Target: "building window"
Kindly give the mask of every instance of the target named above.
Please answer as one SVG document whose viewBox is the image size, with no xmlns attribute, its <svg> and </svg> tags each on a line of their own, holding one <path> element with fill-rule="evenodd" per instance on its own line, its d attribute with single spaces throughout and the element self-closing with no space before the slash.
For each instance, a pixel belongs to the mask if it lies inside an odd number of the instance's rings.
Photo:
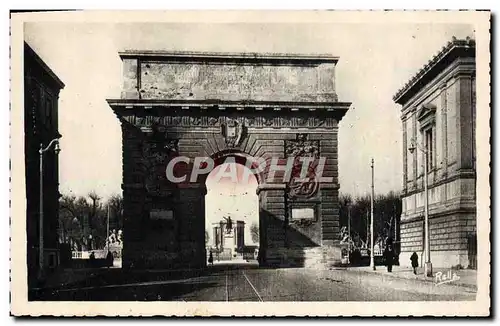
<svg viewBox="0 0 500 326">
<path fill-rule="evenodd" d="M 433 130 L 432 128 L 425 130 L 425 145 L 427 153 L 427 167 L 428 171 L 432 170 L 434 166 L 433 164 L 434 160 L 435 153 L 434 152 L 434 147 Z"/>
<path fill-rule="evenodd" d="M 436 148 L 434 144 L 435 140 L 435 136 L 434 132 L 436 119 L 436 107 L 433 103 L 429 103 L 421 106 L 417 114 L 417 119 L 420 124 L 420 130 L 422 134 L 423 138 L 423 146 L 425 146 L 427 153 L 427 170 L 430 171 L 434 168 L 435 162 L 435 148 Z"/>
<path fill-rule="evenodd" d="M 47 129 L 51 129 L 52 127 L 52 102 L 50 98 L 46 98 L 45 104 L 45 108 L 44 113 L 45 122 Z"/>
</svg>

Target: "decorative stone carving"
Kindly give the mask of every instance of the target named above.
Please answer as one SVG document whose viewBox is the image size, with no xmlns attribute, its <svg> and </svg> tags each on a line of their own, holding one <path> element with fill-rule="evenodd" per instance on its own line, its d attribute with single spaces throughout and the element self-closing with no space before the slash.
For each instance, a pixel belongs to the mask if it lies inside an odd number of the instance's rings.
<svg viewBox="0 0 500 326">
<path fill-rule="evenodd" d="M 304 127 L 307 123 L 307 119 L 302 117 L 300 117 L 296 119 L 296 122 L 297 126 L 302 127 Z"/>
<path fill-rule="evenodd" d="M 319 158 L 319 140 L 308 140 L 308 135 L 302 133 L 296 135 L 296 140 L 285 140 L 285 153 L 287 157 L 310 157 Z"/>
<path fill-rule="evenodd" d="M 293 220 L 289 223 L 291 224 L 299 227 L 304 228 L 308 227 L 314 224 L 315 222 L 315 220 L 307 219 L 301 219 L 299 220 Z"/>
<path fill-rule="evenodd" d="M 243 130 L 244 126 L 241 123 L 234 119 L 228 119 L 226 122 L 221 125 L 221 131 L 224 138 L 227 146 L 230 147 L 235 147 L 239 145 L 242 138 Z"/>
<path fill-rule="evenodd" d="M 245 124 L 250 127 L 251 127 L 255 126 L 257 122 L 256 121 L 256 117 L 246 117 L 245 120 Z"/>
<path fill-rule="evenodd" d="M 271 118 L 263 117 L 262 120 L 262 125 L 266 127 L 269 127 L 274 125 L 275 123 L 273 118 Z"/>
<path fill-rule="evenodd" d="M 212 127 L 220 125 L 219 124 L 219 119 L 215 117 L 210 117 L 208 120 L 208 126 Z"/>
<path fill-rule="evenodd" d="M 290 181 L 287 186 L 288 191 L 287 194 L 290 199 L 309 198 L 313 197 L 316 195 L 319 188 L 319 183 L 316 177 L 315 170 L 317 162 L 319 158 L 319 140 L 308 140 L 307 134 L 297 134 L 296 140 L 289 140 L 285 141 L 285 153 L 286 157 L 291 157 L 295 158 L 294 165 L 291 176 Z M 310 157 L 316 160 L 312 162 L 308 162 L 309 166 L 304 180 L 302 180 L 301 175 L 302 166 L 301 157 Z"/>
<path fill-rule="evenodd" d="M 149 127 L 156 123 L 168 127 L 221 127 L 223 123 L 235 119 L 224 116 L 181 116 L 165 116 L 161 117 L 155 116 L 148 116 L 131 115 L 127 116 L 123 116 L 123 120 L 133 125 L 140 127 Z M 335 127 L 336 123 L 333 118 L 327 118 L 323 119 L 315 117 L 294 117 L 286 116 L 272 117 L 250 116 L 240 118 L 240 124 L 253 128 L 279 128 L 283 127 L 296 128 L 316 128 Z"/>
<path fill-rule="evenodd" d="M 182 121 L 182 117 L 178 116 L 174 116 L 176 117 L 172 117 L 172 125 L 175 126 L 181 125 Z"/>
<path fill-rule="evenodd" d="M 152 196 L 166 197 L 170 194 L 169 186 L 170 182 L 166 179 L 165 169 L 170 159 L 177 155 L 178 151 L 178 139 L 167 139 L 164 130 L 161 126 L 155 126 L 153 129 L 153 133 L 143 142 L 142 153 L 142 164 L 146 191 Z"/>
<path fill-rule="evenodd" d="M 199 126 L 201 123 L 201 117 L 189 117 L 189 124 L 193 126 Z"/>
<path fill-rule="evenodd" d="M 291 124 L 291 119 L 286 117 L 281 117 L 280 120 L 280 125 L 284 127 L 289 127 Z"/>
<path fill-rule="evenodd" d="M 311 127 L 323 127 L 321 126 L 325 125 L 325 119 L 321 119 L 316 117 L 311 117 L 310 119 L 309 117 L 309 122 L 311 125 Z"/>
</svg>

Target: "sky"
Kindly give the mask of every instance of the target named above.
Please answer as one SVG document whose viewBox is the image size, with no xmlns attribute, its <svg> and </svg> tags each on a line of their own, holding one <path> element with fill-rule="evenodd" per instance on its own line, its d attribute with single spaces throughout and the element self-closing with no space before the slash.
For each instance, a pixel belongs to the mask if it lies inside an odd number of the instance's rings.
<svg viewBox="0 0 500 326">
<path fill-rule="evenodd" d="M 60 93 L 59 110 L 59 128 L 62 135 L 60 159 L 60 191 L 64 194 L 84 195 L 93 190 L 105 198 L 121 192 L 122 173 L 120 124 L 105 99 L 119 98 L 122 84 L 122 67 L 118 52 L 128 49 L 151 50 L 250 52 L 321 53 L 340 57 L 336 70 L 336 89 L 340 102 L 352 102 L 352 106 L 339 125 L 339 174 L 340 192 L 363 196 L 370 191 L 371 181 L 370 161 L 373 156 L 375 163 L 375 192 L 380 194 L 400 190 L 402 183 L 402 129 L 399 106 L 393 102 L 392 97 L 414 74 L 454 36 L 461 38 L 474 35 L 471 25 L 429 24 L 390 24 L 276 23 L 272 24 L 246 23 L 231 24 L 183 23 L 105 23 L 40 22 L 25 24 L 25 39 L 67 86 Z M 244 190 L 237 186 L 231 188 L 224 183 L 212 185 L 215 194 L 219 191 L 232 195 Z M 248 184 L 245 193 L 252 187 Z"/>
</svg>

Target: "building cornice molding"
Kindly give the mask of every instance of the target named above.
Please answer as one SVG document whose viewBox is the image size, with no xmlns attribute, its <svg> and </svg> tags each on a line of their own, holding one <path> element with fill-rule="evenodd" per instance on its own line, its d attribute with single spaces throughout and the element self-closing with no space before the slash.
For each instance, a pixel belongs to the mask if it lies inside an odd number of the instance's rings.
<svg viewBox="0 0 500 326">
<path fill-rule="evenodd" d="M 464 180 L 476 179 L 476 174 L 474 171 L 470 170 L 468 171 L 464 171 L 447 177 L 447 178 L 443 179 L 431 184 L 429 184 L 428 189 L 430 190 L 434 188 L 442 185 L 448 183 L 461 179 Z M 423 187 L 421 188 L 416 188 L 406 192 L 403 192 L 401 197 L 403 198 L 411 196 L 415 194 L 421 193 L 424 191 Z"/>
<path fill-rule="evenodd" d="M 60 90 L 64 88 L 65 84 L 61 80 L 43 60 L 29 45 L 26 41 L 24 44 L 24 59 L 25 61 L 29 60 L 33 60 L 37 65 L 46 74 L 39 74 L 39 78 L 46 79 L 50 83 L 54 84 Z"/>
<path fill-rule="evenodd" d="M 476 213 L 475 207 L 457 206 L 450 209 L 449 208 L 437 209 L 433 207 L 429 212 L 429 219 L 435 219 L 446 216 L 458 214 L 471 213 Z M 401 225 L 405 224 L 417 222 L 424 222 L 423 207 L 421 210 L 405 215 L 411 217 L 405 218 L 404 214 L 401 219 Z"/>
<path fill-rule="evenodd" d="M 460 58 L 455 61 L 439 75 L 437 76 L 430 82 L 419 90 L 415 95 L 402 105 L 402 115 L 403 117 L 416 110 L 416 108 L 425 101 L 432 101 L 429 97 L 437 91 L 437 90 L 444 91 L 454 83 L 450 82 L 455 78 L 462 76 L 475 76 L 475 62 L 467 59 L 469 58 Z"/>
<path fill-rule="evenodd" d="M 457 58 L 466 57 L 475 57 L 475 40 L 468 38 L 464 40 L 458 40 L 454 37 L 447 45 L 442 48 L 440 52 L 431 59 L 394 95 L 393 100 L 399 104 L 405 104 L 411 97 L 432 80 L 444 69 L 449 65 L 449 63 Z"/>
</svg>

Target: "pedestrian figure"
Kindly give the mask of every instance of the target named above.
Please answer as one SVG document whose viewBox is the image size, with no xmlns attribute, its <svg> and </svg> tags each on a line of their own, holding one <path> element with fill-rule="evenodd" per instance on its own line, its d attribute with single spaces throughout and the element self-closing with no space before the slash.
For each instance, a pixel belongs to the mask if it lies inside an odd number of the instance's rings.
<svg viewBox="0 0 500 326">
<path fill-rule="evenodd" d="M 210 265 L 213 265 L 213 254 L 211 250 L 210 251 L 208 261 Z"/>
<path fill-rule="evenodd" d="M 93 267 L 95 266 L 95 255 L 93 251 L 92 251 L 89 257 L 90 262 L 90 266 Z"/>
<path fill-rule="evenodd" d="M 109 249 L 106 257 L 107 263 L 109 267 L 113 266 L 113 262 L 114 258 L 112 253 Z"/>
<path fill-rule="evenodd" d="M 410 258 L 412 267 L 413 268 L 413 272 L 416 276 L 417 272 L 418 262 L 418 256 L 416 252 L 413 252 L 413 253 Z"/>
<path fill-rule="evenodd" d="M 384 257 L 386 262 L 387 270 L 388 272 L 392 272 L 392 268 L 394 256 L 394 252 L 392 246 L 387 246 L 384 252 Z"/>
</svg>

